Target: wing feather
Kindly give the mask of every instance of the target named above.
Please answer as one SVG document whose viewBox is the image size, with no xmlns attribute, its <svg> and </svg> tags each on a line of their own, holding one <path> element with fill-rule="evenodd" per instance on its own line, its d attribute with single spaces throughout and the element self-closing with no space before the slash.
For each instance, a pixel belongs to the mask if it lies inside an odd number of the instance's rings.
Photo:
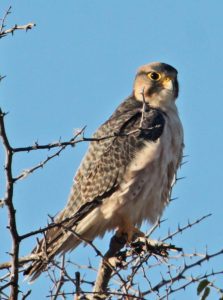
<svg viewBox="0 0 223 300">
<path fill-rule="evenodd" d="M 88 214 L 94 209 L 102 204 L 103 200 L 117 190 L 124 177 L 125 172 L 135 155 L 135 153 L 145 145 L 145 141 L 155 142 L 161 136 L 165 124 L 165 120 L 162 112 L 156 109 L 146 106 L 143 112 L 143 120 L 142 117 L 142 103 L 138 102 L 132 96 L 121 104 L 114 113 L 97 131 L 92 138 L 96 139 L 90 143 L 89 149 L 83 160 L 79 169 L 76 174 L 74 182 L 67 205 L 64 209 L 55 219 L 55 223 L 65 222 L 66 228 L 70 228 L 75 229 L 78 223 Z M 35 253 L 44 253 L 47 257 L 47 261 L 51 260 L 55 255 L 63 251 L 63 248 L 72 234 L 68 232 L 62 226 L 49 229 L 46 233 L 45 237 L 32 252 Z M 32 275 L 33 280 L 37 277 L 47 264 L 47 262 L 42 261 L 36 263 L 27 270 L 26 274 Z"/>
</svg>

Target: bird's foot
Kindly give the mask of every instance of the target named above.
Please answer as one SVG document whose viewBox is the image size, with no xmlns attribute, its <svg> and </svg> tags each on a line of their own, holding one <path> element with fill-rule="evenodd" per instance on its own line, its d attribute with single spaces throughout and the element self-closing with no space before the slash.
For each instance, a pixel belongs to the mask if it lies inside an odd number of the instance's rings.
<svg viewBox="0 0 223 300">
<path fill-rule="evenodd" d="M 171 244 L 167 244 L 161 241 L 154 240 L 147 238 L 144 234 L 144 237 L 140 237 L 135 240 L 131 243 L 132 247 L 136 250 L 137 253 L 147 252 L 148 253 L 149 252 L 154 255 L 158 255 L 164 257 L 168 257 L 168 251 L 178 251 L 176 252 L 182 251 L 182 248 L 176 246 Z"/>
<path fill-rule="evenodd" d="M 116 234 L 118 237 L 122 237 L 125 236 L 128 243 L 132 243 L 134 241 L 139 238 L 144 238 L 145 236 L 146 235 L 137 228 L 131 224 L 125 224 L 125 226 L 121 227 L 119 227 L 116 233 Z"/>
</svg>

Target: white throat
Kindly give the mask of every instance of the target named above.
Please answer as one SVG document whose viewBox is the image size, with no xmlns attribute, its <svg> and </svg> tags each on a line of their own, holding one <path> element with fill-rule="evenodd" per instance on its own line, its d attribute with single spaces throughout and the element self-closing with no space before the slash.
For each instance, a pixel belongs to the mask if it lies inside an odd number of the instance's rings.
<svg viewBox="0 0 223 300">
<path fill-rule="evenodd" d="M 144 95 L 145 102 L 148 103 L 151 107 L 158 108 L 164 111 L 165 111 L 171 108 L 176 108 L 175 101 L 175 99 L 172 91 L 165 89 L 164 89 L 158 93 L 154 93 L 154 94 L 150 96 Z M 143 103 L 143 96 L 142 92 L 135 91 L 135 96 L 138 101 L 142 101 Z"/>
</svg>

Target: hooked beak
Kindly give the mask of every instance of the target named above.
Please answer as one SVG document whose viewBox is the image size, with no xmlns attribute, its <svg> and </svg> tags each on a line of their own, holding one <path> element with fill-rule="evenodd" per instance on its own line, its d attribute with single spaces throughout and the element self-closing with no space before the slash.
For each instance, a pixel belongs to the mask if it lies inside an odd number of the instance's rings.
<svg viewBox="0 0 223 300">
<path fill-rule="evenodd" d="M 168 90 L 173 91 L 173 82 L 171 78 L 169 77 L 165 77 L 162 84 L 163 84 L 163 87 Z"/>
</svg>

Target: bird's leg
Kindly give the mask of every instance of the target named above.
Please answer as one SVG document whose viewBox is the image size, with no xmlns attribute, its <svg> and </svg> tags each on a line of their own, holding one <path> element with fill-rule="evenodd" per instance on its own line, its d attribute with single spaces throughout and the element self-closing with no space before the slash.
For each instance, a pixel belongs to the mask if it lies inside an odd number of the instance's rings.
<svg viewBox="0 0 223 300">
<path fill-rule="evenodd" d="M 135 227 L 129 219 L 130 218 L 125 218 L 124 221 L 121 226 L 119 226 L 117 231 L 116 234 L 118 237 L 125 236 L 127 237 L 127 242 L 129 243 L 133 242 L 136 238 L 141 237 L 145 237 L 145 234 L 139 230 L 139 229 Z"/>
</svg>

